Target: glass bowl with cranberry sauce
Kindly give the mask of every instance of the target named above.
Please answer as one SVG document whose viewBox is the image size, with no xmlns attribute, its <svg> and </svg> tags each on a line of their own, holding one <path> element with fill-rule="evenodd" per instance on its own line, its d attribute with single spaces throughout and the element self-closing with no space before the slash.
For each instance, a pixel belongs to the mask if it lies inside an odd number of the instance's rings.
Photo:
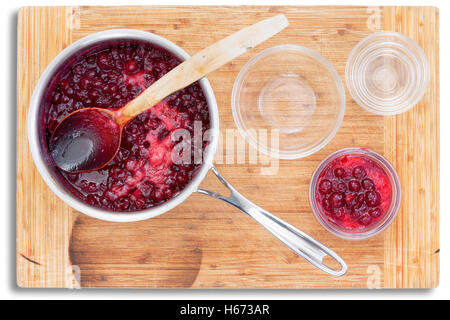
<svg viewBox="0 0 450 320">
<path fill-rule="evenodd" d="M 314 172 L 310 186 L 310 201 L 315 217 L 328 231 L 342 238 L 352 240 L 365 239 L 373 236 L 384 230 L 393 220 L 398 212 L 401 196 L 400 184 L 396 172 L 390 163 L 377 153 L 363 148 L 348 148 L 337 151 L 326 158 Z"/>
</svg>

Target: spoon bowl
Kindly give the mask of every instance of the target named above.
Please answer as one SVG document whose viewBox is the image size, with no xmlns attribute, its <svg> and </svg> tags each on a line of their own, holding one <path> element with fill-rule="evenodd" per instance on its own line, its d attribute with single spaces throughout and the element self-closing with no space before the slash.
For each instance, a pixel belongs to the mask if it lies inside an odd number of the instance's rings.
<svg viewBox="0 0 450 320">
<path fill-rule="evenodd" d="M 114 158 L 120 146 L 122 128 L 115 120 L 116 116 L 116 112 L 98 108 L 84 108 L 76 111 L 67 116 L 58 124 L 51 137 L 49 147 L 52 156 L 56 163 L 62 170 L 70 172 L 78 172 L 101 169 Z"/>
</svg>

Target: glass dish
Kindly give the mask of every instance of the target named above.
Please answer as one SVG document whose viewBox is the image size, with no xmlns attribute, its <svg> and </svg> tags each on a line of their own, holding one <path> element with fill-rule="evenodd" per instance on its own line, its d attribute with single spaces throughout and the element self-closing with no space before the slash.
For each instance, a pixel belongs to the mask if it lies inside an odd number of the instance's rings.
<svg viewBox="0 0 450 320">
<path fill-rule="evenodd" d="M 406 111 L 416 104 L 424 95 L 429 79 L 429 66 L 423 50 L 411 39 L 401 34 L 393 32 L 379 32 L 366 37 L 355 46 L 349 55 L 346 66 L 346 82 L 348 90 L 355 101 L 363 108 L 373 113 L 383 115 L 392 115 L 401 113 Z"/>
<path fill-rule="evenodd" d="M 232 93 L 232 111 L 235 122 L 241 134 L 251 146 L 268 155 L 283 159 L 292 159 L 306 157 L 321 149 L 334 137 L 343 119 L 345 108 L 345 92 L 341 79 L 331 64 L 321 56 L 312 50 L 296 45 L 281 45 L 264 50 L 252 58 L 241 70 L 235 81 Z"/>
</svg>

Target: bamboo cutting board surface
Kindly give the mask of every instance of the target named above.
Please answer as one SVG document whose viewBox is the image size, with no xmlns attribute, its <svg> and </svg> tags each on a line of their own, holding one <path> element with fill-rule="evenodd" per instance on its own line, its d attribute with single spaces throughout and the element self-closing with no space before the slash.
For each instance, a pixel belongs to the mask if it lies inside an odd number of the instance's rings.
<svg viewBox="0 0 450 320">
<path fill-rule="evenodd" d="M 243 7 L 28 7 L 20 9 L 18 21 L 17 152 L 17 284 L 22 287 L 210 288 L 429 288 L 438 286 L 439 277 L 439 13 L 435 7 Z M 255 203 L 311 235 L 337 252 L 348 263 L 349 271 L 344 277 L 334 278 L 318 270 L 288 249 L 256 223 L 233 207 L 203 195 L 194 194 L 173 210 L 150 220 L 132 223 L 112 223 L 94 219 L 74 211 L 52 193 L 36 170 L 29 151 L 26 135 L 26 116 L 31 95 L 40 75 L 51 60 L 69 44 L 94 32 L 116 28 L 132 28 L 152 32 L 171 40 L 191 54 L 241 28 L 278 13 L 284 13 L 291 24 L 278 35 L 208 76 L 214 90 L 219 107 L 221 132 L 236 128 L 232 117 L 230 101 L 233 82 L 242 66 L 258 52 L 271 46 L 290 43 L 305 46 L 319 53 L 331 62 L 345 83 L 344 73 L 346 60 L 351 50 L 359 41 L 373 32 L 385 30 L 398 31 L 412 38 L 424 49 L 431 68 L 431 79 L 424 97 L 418 105 L 402 115 L 385 117 L 370 114 L 356 104 L 348 93 L 345 118 L 335 138 L 322 150 L 304 159 L 279 161 L 250 163 L 248 157 L 241 163 L 228 163 L 218 154 L 215 165 L 233 186 Z M 397 218 L 386 231 L 368 240 L 353 242 L 337 238 L 323 229 L 313 217 L 308 198 L 309 181 L 316 166 L 329 154 L 341 148 L 351 146 L 367 147 L 385 156 L 396 168 L 402 184 L 402 204 Z M 210 173 L 200 187 L 223 192 L 223 188 Z M 276 174 L 268 175 L 261 172 L 278 166 Z M 223 152 L 234 147 L 225 142 L 218 150 Z"/>
</svg>

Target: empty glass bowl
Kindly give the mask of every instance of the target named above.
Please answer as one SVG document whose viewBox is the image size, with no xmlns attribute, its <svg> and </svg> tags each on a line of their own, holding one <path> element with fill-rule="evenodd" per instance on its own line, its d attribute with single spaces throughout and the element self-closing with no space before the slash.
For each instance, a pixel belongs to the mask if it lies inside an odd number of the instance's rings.
<svg viewBox="0 0 450 320">
<path fill-rule="evenodd" d="M 351 52 L 346 65 L 346 81 L 348 90 L 354 99 L 360 106 L 373 113 L 384 115 L 392 115 L 404 112 L 416 104 L 423 96 L 429 80 L 429 66 L 423 50 L 411 39 L 401 34 L 393 32 L 379 32 L 366 37 L 355 46 Z"/>
<path fill-rule="evenodd" d="M 264 50 L 252 58 L 241 70 L 234 84 L 232 95 L 232 109 L 234 119 L 240 132 L 250 145 L 262 152 L 273 157 L 284 159 L 293 159 L 307 156 L 317 151 L 326 145 L 335 135 L 343 119 L 345 108 L 345 91 L 340 77 L 328 61 L 312 50 L 297 45 L 281 45 Z"/>
</svg>

